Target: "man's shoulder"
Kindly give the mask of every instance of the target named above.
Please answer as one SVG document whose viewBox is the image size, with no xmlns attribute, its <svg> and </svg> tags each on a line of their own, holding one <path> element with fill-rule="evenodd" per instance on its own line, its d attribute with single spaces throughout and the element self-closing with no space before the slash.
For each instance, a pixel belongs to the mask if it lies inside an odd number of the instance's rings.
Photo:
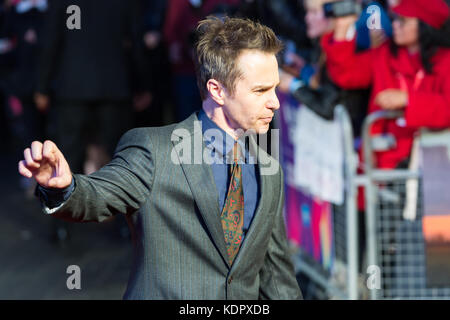
<svg viewBox="0 0 450 320">
<path fill-rule="evenodd" d="M 177 123 L 156 127 L 136 127 L 129 130 L 123 134 L 122 139 L 138 141 L 141 141 L 153 138 L 157 138 L 161 136 L 170 136 L 171 132 L 175 129 L 178 123 Z"/>
<path fill-rule="evenodd" d="M 190 135 L 194 130 L 194 121 L 198 120 L 196 111 L 184 120 L 183 121 L 162 126 L 152 127 L 139 127 L 133 128 L 124 133 L 121 138 L 119 142 L 119 146 L 124 144 L 129 145 L 129 144 L 141 146 L 147 146 L 151 145 L 155 146 L 160 145 L 165 145 L 172 140 L 173 136 L 182 131 L 187 131 Z"/>
<path fill-rule="evenodd" d="M 161 145 L 161 141 L 170 140 L 170 136 L 177 124 L 172 124 L 158 127 L 137 127 L 130 129 L 123 134 L 118 143 L 116 151 L 125 147 L 135 147 L 148 149 L 157 145 Z"/>
</svg>

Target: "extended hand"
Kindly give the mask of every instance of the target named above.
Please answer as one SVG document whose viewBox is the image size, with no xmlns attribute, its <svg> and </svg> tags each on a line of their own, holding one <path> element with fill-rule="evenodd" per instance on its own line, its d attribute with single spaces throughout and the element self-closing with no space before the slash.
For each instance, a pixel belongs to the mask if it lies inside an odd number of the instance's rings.
<svg viewBox="0 0 450 320">
<path fill-rule="evenodd" d="M 385 89 L 377 94 L 375 98 L 375 103 L 383 109 L 391 110 L 398 109 L 402 108 L 406 106 L 408 101 L 408 95 L 405 91 L 397 89 Z"/>
<path fill-rule="evenodd" d="M 70 185 L 72 180 L 72 174 L 68 164 L 62 153 L 52 141 L 47 140 L 43 143 L 36 141 L 32 142 L 31 147 L 24 150 L 24 159 L 19 162 L 18 167 L 19 173 L 28 178 L 34 178 L 38 184 L 44 187 L 64 189 Z"/>
</svg>

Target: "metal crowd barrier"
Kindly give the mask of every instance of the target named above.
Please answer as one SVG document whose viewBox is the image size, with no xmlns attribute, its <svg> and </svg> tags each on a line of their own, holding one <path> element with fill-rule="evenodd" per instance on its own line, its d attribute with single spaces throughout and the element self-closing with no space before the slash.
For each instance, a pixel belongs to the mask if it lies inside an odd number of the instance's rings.
<svg viewBox="0 0 450 320">
<path fill-rule="evenodd" d="M 403 116 L 402 111 L 378 111 L 367 116 L 363 126 L 362 138 L 364 157 L 364 162 L 360 164 L 364 170 L 364 174 L 357 174 L 359 158 L 353 147 L 353 136 L 350 119 L 345 107 L 338 105 L 335 114 L 342 127 L 342 136 L 344 143 L 345 200 L 343 206 L 333 206 L 334 225 L 335 268 L 331 274 L 324 271 L 320 265 L 300 249 L 293 257 L 296 271 L 304 274 L 312 281 L 323 288 L 329 297 L 339 299 L 450 299 L 450 288 L 436 288 L 426 287 L 426 266 L 425 243 L 422 230 L 423 207 L 421 174 L 418 170 L 400 169 L 376 169 L 373 162 L 374 153 L 392 142 L 391 136 L 372 136 L 370 133 L 372 125 L 377 121 L 383 119 L 397 119 Z M 363 256 L 362 274 L 358 270 L 358 236 L 357 189 L 364 186 L 365 210 L 365 228 L 366 246 Z M 414 218 L 404 219 L 404 213 L 406 194 L 406 183 L 414 180 L 418 186 L 416 212 Z"/>
<path fill-rule="evenodd" d="M 429 288 L 426 284 L 426 266 L 425 243 L 422 231 L 423 202 L 421 188 L 421 176 L 419 171 L 404 169 L 387 170 L 377 169 L 373 166 L 374 139 L 369 133 L 373 124 L 380 119 L 394 119 L 402 116 L 402 112 L 396 111 L 380 111 L 367 116 L 363 129 L 364 175 L 360 175 L 357 179 L 359 185 L 365 186 L 367 258 L 367 266 L 375 266 L 380 273 L 377 285 L 370 288 L 365 287 L 371 299 L 450 299 L 450 288 Z M 406 194 L 406 182 L 412 180 L 418 181 L 417 205 L 415 217 L 407 219 L 403 216 Z"/>
</svg>

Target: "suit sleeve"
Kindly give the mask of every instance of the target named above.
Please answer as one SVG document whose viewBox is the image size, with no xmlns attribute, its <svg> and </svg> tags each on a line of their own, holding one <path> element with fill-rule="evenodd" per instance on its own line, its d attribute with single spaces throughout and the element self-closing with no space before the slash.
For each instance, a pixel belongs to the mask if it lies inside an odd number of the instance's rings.
<svg viewBox="0 0 450 320">
<path fill-rule="evenodd" d="M 138 210 L 144 202 L 148 199 L 154 178 L 154 159 L 151 153 L 151 143 L 148 132 L 141 128 L 129 130 L 123 135 L 119 142 L 112 161 L 98 171 L 88 175 L 74 174 L 75 188 L 66 202 L 51 214 L 65 220 L 79 222 L 100 222 L 118 213 L 130 214 Z"/>
<path fill-rule="evenodd" d="M 292 300 L 297 299 L 302 299 L 302 295 L 297 281 L 295 275 L 294 267 L 291 258 L 288 247 L 287 240 L 284 217 L 283 216 L 284 194 L 283 173 L 280 167 L 280 192 L 274 224 L 274 226 L 262 269 L 260 271 L 260 291 L 259 299 L 273 299 L 277 300 L 286 299 Z"/>
<path fill-rule="evenodd" d="M 368 88 L 372 81 L 373 66 L 372 65 L 372 58 L 373 50 L 368 50 L 358 53 L 355 52 L 356 48 L 356 39 L 349 41 L 334 41 L 332 32 L 323 36 L 321 40 L 321 44 L 322 48 L 326 54 L 326 66 L 331 79 L 340 87 L 344 89 L 359 89 Z"/>
</svg>

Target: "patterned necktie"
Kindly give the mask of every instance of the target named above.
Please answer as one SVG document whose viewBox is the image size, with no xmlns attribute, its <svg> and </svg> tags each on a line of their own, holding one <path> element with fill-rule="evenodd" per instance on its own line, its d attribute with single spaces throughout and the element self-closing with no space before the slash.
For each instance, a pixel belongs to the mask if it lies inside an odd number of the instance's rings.
<svg viewBox="0 0 450 320">
<path fill-rule="evenodd" d="M 238 252 L 242 241 L 244 210 L 244 201 L 242 179 L 242 167 L 238 164 L 239 154 L 239 147 L 236 141 L 233 148 L 233 163 L 231 166 L 231 177 L 225 202 L 221 215 L 221 219 L 230 265 L 233 263 L 234 259 Z"/>
</svg>

